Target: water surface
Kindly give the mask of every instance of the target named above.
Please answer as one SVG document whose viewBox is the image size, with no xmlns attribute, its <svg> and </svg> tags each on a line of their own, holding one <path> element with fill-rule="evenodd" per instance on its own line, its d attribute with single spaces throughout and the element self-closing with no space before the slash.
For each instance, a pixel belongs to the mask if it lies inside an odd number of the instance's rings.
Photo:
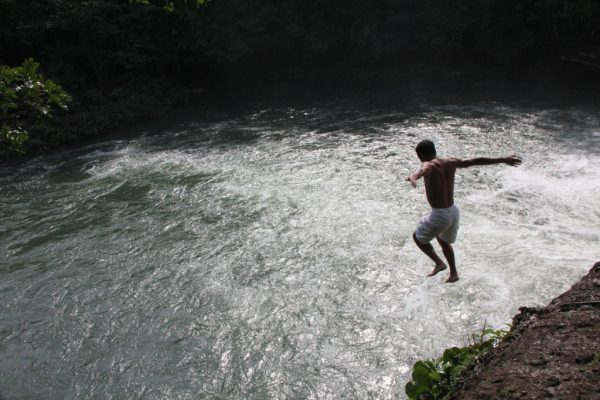
<svg viewBox="0 0 600 400">
<path fill-rule="evenodd" d="M 384 104 L 355 98 L 278 106 L 256 104 L 231 112 L 198 113 L 161 128 L 145 128 L 132 137 L 112 139 L 38 158 L 18 167 L 4 167 L 0 172 L 0 393 L 7 399 L 228 399 L 404 399 L 404 387 L 415 360 L 438 356 L 445 347 L 467 344 L 468 335 L 484 326 L 503 327 L 522 305 L 543 305 L 577 281 L 598 258 L 600 223 L 600 116 L 595 108 L 480 101 L 448 101 Z M 462 216 L 456 253 L 461 281 L 452 285 L 442 284 L 446 276 L 425 277 L 432 265 L 410 240 L 414 226 L 427 209 L 422 185 L 413 190 L 403 179 L 418 165 L 413 148 L 423 137 L 435 140 L 440 154 L 460 157 L 521 155 L 522 167 L 491 166 L 458 171 L 456 197 Z"/>
</svg>

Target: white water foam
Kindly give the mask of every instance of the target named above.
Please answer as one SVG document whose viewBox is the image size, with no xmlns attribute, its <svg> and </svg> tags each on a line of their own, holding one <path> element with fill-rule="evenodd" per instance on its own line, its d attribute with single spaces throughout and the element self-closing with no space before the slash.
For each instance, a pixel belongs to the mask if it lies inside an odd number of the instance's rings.
<svg viewBox="0 0 600 400">
<path fill-rule="evenodd" d="M 514 109 L 500 105 L 470 107 L 434 107 L 412 117 L 387 110 L 380 115 L 359 114 L 353 126 L 348 112 L 335 111 L 345 122 L 332 120 L 326 109 L 286 110 L 271 121 L 267 110 L 237 120 L 190 124 L 188 129 L 134 140 L 104 143 L 76 154 L 68 164 L 46 160 L 47 168 L 35 164 L 19 178 L 27 183 L 3 190 L 2 202 L 14 211 L 2 219 L 6 237 L 2 250 L 12 259 L 2 266 L 3 336 L 4 361 L 0 365 L 7 395 L 15 397 L 122 396 L 185 398 L 197 395 L 254 398 L 401 398 L 414 361 L 439 355 L 444 348 L 466 344 L 469 335 L 485 326 L 502 328 L 521 305 L 542 305 L 569 287 L 598 259 L 600 160 L 597 150 L 597 119 L 588 114 Z M 520 154 L 525 162 L 519 167 L 494 166 L 462 170 L 458 172 L 456 198 L 462 214 L 459 238 L 455 246 L 461 280 L 453 285 L 443 284 L 444 274 L 426 279 L 432 263 L 412 244 L 411 233 L 420 216 L 428 211 L 422 185 L 413 190 L 403 178 L 417 166 L 413 148 L 422 137 L 435 140 L 440 154 L 463 157 Z M 576 132 L 566 136 L 559 122 L 566 119 Z M 279 126 L 292 115 L 294 123 L 287 130 Z M 23 387 L 19 382 L 35 380 L 36 386 Z M 18 354 L 26 354 L 26 361 L 16 362 Z"/>
</svg>

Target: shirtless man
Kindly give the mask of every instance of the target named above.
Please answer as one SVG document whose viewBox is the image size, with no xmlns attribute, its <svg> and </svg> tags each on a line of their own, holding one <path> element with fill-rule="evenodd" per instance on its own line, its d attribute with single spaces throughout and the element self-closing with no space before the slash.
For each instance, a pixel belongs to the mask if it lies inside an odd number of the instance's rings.
<svg viewBox="0 0 600 400">
<path fill-rule="evenodd" d="M 415 188 L 417 179 L 424 178 L 427 199 L 432 209 L 431 213 L 421 219 L 413 235 L 414 241 L 423 252 L 435 262 L 434 270 L 427 276 L 433 276 L 447 268 L 446 264 L 441 260 L 430 243 L 436 237 L 450 268 L 450 273 L 446 283 L 455 282 L 459 279 L 456 268 L 454 254 L 451 244 L 456 240 L 459 223 L 459 211 L 454 202 L 454 189 L 455 173 L 457 168 L 466 168 L 474 166 L 497 164 L 503 163 L 512 166 L 517 166 L 521 164 L 521 160 L 515 156 L 500 158 L 476 158 L 464 160 L 453 158 L 437 158 L 434 143 L 428 140 L 423 140 L 416 146 L 416 154 L 423 164 L 412 174 L 406 178 Z"/>
</svg>

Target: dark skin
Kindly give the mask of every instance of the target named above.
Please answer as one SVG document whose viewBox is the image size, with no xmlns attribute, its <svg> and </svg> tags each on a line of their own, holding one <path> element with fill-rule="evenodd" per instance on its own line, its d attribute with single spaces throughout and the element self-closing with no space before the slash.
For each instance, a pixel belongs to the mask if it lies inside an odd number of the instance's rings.
<svg viewBox="0 0 600 400">
<path fill-rule="evenodd" d="M 456 169 L 495 164 L 506 164 L 510 166 L 519 166 L 522 162 L 518 157 L 514 156 L 499 158 L 488 158 L 482 157 L 464 160 L 456 158 L 441 159 L 434 155 L 416 153 L 423 164 L 412 174 L 405 179 L 415 187 L 418 179 L 424 178 L 427 200 L 432 208 L 447 208 L 454 205 L 454 186 Z M 443 254 L 450 268 L 450 274 L 446 282 L 450 283 L 455 282 L 459 279 L 456 268 L 453 247 L 438 237 L 436 238 L 442 249 Z M 418 247 L 431 259 L 436 263 L 433 271 L 427 276 L 433 276 L 447 268 L 430 243 L 422 243 L 418 241 L 414 233 L 413 238 Z"/>
</svg>

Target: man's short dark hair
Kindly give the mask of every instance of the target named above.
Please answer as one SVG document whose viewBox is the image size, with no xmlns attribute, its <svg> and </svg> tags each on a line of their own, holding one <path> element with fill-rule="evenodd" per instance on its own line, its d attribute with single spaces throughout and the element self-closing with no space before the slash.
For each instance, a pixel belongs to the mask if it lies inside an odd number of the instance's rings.
<svg viewBox="0 0 600 400">
<path fill-rule="evenodd" d="M 417 154 L 421 154 L 427 156 L 434 156 L 436 155 L 436 151 L 435 146 L 433 142 L 429 140 L 423 140 L 416 145 L 416 150 Z"/>
</svg>

